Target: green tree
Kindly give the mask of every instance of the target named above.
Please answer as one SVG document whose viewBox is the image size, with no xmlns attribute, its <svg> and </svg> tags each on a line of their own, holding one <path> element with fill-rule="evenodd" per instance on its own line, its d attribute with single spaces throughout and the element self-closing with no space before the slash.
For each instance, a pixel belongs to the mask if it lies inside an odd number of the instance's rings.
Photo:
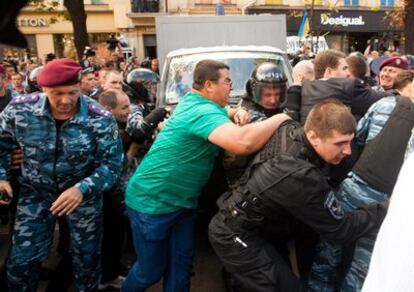
<svg viewBox="0 0 414 292">
<path fill-rule="evenodd" d="M 414 0 L 402 0 L 401 3 L 402 5 L 391 12 L 388 15 L 393 26 L 403 29 L 405 38 L 405 54 L 414 54 L 414 24 L 413 26 L 414 20 Z"/>
<path fill-rule="evenodd" d="M 414 19 L 414 0 L 404 0 L 404 23 L 405 45 L 405 49 L 407 54 L 414 54 L 414 25 L 413 27 Z"/>
<path fill-rule="evenodd" d="M 87 17 L 83 0 L 63 0 L 63 5 L 66 10 L 60 11 L 58 10 L 60 1 L 58 0 L 52 0 L 48 1 L 40 0 L 31 0 L 30 2 L 38 9 L 44 11 L 55 12 L 57 17 L 51 20 L 56 21 L 62 17 L 68 20 L 72 23 L 74 37 L 74 41 L 77 53 L 78 58 L 81 60 L 85 46 L 89 46 L 87 27 L 86 23 Z"/>
</svg>

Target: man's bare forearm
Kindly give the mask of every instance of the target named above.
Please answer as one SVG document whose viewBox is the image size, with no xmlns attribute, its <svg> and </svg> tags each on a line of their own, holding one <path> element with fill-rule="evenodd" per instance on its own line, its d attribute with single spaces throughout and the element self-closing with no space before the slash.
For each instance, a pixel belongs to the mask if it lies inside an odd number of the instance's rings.
<svg viewBox="0 0 414 292">
<path fill-rule="evenodd" d="M 269 139 L 278 128 L 284 122 L 291 118 L 285 114 L 278 114 L 267 119 L 263 121 L 249 124 L 244 126 L 240 128 L 240 140 L 242 144 L 246 145 L 247 154 L 253 153 L 257 151 L 263 147 L 263 146 Z"/>
</svg>

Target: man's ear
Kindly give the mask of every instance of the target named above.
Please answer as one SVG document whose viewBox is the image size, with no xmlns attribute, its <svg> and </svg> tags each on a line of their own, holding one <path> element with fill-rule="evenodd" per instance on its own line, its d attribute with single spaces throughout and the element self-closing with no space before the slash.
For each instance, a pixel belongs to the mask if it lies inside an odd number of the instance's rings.
<svg viewBox="0 0 414 292">
<path fill-rule="evenodd" d="M 320 143 L 320 139 L 316 132 L 312 130 L 311 130 L 307 132 L 306 135 L 311 145 L 315 148 L 317 148 Z"/>
<path fill-rule="evenodd" d="M 330 78 L 332 73 L 332 69 L 331 67 L 327 67 L 324 74 L 324 78 Z"/>
<path fill-rule="evenodd" d="M 208 93 L 212 92 L 212 88 L 213 82 L 210 80 L 206 80 L 204 84 L 204 87 Z"/>
<path fill-rule="evenodd" d="M 113 109 L 109 106 L 108 107 L 107 105 L 103 107 L 108 111 L 112 113 Z"/>
</svg>

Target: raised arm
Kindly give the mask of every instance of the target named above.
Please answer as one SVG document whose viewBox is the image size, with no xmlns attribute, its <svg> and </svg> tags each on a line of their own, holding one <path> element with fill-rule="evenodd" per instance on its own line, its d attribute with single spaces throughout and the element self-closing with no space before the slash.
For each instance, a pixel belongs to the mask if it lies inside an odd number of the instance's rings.
<svg viewBox="0 0 414 292">
<path fill-rule="evenodd" d="M 253 153 L 262 148 L 274 132 L 284 122 L 289 119 L 289 116 L 285 114 L 278 114 L 264 121 L 253 123 L 240 127 L 232 123 L 227 123 L 220 126 L 213 130 L 207 139 L 212 143 L 217 145 L 229 152 L 239 155 L 244 155 Z"/>
</svg>

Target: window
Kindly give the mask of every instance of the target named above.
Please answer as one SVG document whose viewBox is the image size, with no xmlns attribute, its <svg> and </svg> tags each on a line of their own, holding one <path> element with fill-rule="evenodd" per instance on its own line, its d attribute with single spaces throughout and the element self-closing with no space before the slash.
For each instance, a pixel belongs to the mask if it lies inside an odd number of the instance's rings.
<svg viewBox="0 0 414 292">
<path fill-rule="evenodd" d="M 381 7 L 394 7 L 394 0 L 380 0 Z"/>
<path fill-rule="evenodd" d="M 135 13 L 154 12 L 153 13 L 159 12 L 159 0 L 132 0 L 132 11 Z"/>
<path fill-rule="evenodd" d="M 344 0 L 344 6 L 359 6 L 359 0 Z"/>
<path fill-rule="evenodd" d="M 151 59 L 157 58 L 156 53 L 156 46 L 157 48 L 156 40 L 156 36 L 154 35 L 143 35 L 144 48 L 145 52 L 145 57 L 149 57 Z"/>
<path fill-rule="evenodd" d="M 277 53 L 258 51 L 227 51 L 223 52 L 216 52 L 198 53 L 179 55 L 167 60 L 167 70 L 165 90 L 165 100 L 166 104 L 176 104 L 191 88 L 193 81 L 193 72 L 196 65 L 200 60 L 209 59 L 220 61 L 226 63 L 231 68 L 232 88 L 231 95 L 229 101 L 230 104 L 237 104 L 241 96 L 244 96 L 246 92 L 246 83 L 254 67 L 264 62 L 272 62 L 276 64 L 285 72 L 289 72 L 289 68 L 283 56 Z M 286 73 L 289 79 L 290 73 Z"/>
</svg>

